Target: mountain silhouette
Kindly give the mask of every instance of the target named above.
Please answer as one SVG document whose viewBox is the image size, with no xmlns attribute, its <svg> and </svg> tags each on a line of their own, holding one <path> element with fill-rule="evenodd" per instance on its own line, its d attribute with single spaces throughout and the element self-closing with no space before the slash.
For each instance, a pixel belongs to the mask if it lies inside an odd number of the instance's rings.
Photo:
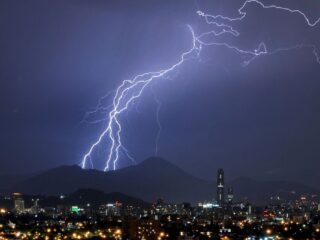
<svg viewBox="0 0 320 240">
<path fill-rule="evenodd" d="M 121 193 L 115 192 L 109 193 L 105 193 L 102 191 L 97 190 L 93 189 L 80 189 L 68 195 L 64 198 L 65 203 L 70 205 L 75 204 L 82 206 L 88 203 L 92 206 L 99 206 L 102 204 L 109 203 L 120 202 L 126 205 L 141 206 L 149 206 L 151 205 L 137 198 L 134 198 Z"/>
<path fill-rule="evenodd" d="M 187 202 L 196 203 L 202 201 L 215 199 L 216 191 L 215 183 L 199 179 L 185 172 L 173 164 L 161 158 L 149 158 L 138 165 L 132 166 L 114 171 L 104 172 L 96 170 L 84 170 L 77 166 L 64 166 L 52 169 L 20 181 L 10 188 L 10 192 L 16 191 L 32 195 L 38 194 L 43 195 L 51 195 L 66 194 L 75 192 L 79 189 L 93 189 L 109 193 L 117 192 L 152 203 L 159 198 L 163 198 L 167 202 Z M 227 182 L 226 187 L 232 186 L 236 199 L 247 198 L 248 200 L 258 204 L 263 204 L 269 201 L 271 196 L 279 196 L 283 199 L 293 199 L 303 193 L 319 194 L 318 190 L 304 185 L 288 182 L 257 181 L 246 177 L 243 177 Z"/>
<path fill-rule="evenodd" d="M 74 192 L 79 189 L 84 188 L 96 189 L 107 193 L 112 192 L 120 192 L 130 196 L 142 199 L 149 202 L 153 202 L 159 198 L 162 198 L 169 202 L 182 202 L 186 201 L 195 202 L 207 199 L 212 199 L 214 196 L 214 185 L 205 181 L 192 176 L 176 166 L 161 158 L 149 158 L 140 164 L 115 171 L 104 172 L 95 170 L 84 170 L 77 166 L 64 166 L 49 170 L 38 175 L 20 182 L 13 187 L 11 191 L 17 191 L 26 194 L 56 195 Z"/>
<path fill-rule="evenodd" d="M 297 183 L 282 181 L 262 181 L 254 180 L 250 178 L 246 177 L 240 177 L 235 179 L 227 184 L 237 191 L 241 191 L 237 194 L 241 198 L 247 198 L 251 201 L 257 203 L 266 203 L 273 199 L 278 197 L 283 200 L 292 200 L 298 198 L 302 194 L 315 194 L 319 196 L 320 191 L 318 189 Z"/>
</svg>

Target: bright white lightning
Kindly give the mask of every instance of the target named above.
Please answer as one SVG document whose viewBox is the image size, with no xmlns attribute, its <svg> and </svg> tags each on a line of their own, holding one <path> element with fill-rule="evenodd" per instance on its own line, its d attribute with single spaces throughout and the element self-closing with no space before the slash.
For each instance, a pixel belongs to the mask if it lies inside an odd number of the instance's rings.
<svg viewBox="0 0 320 240">
<path fill-rule="evenodd" d="M 108 136 L 111 142 L 111 144 L 105 166 L 104 171 L 110 170 L 110 166 L 112 163 L 112 168 L 114 171 L 117 167 L 117 163 L 119 159 L 119 151 L 122 146 L 121 137 L 121 132 L 122 128 L 118 118 L 120 114 L 128 109 L 130 103 L 131 103 L 136 99 L 140 97 L 144 90 L 151 82 L 164 76 L 173 71 L 183 63 L 189 58 L 193 57 L 194 55 L 198 56 L 201 50 L 201 45 L 198 44 L 197 39 L 192 28 L 189 25 L 189 28 L 192 34 L 192 47 L 187 51 L 182 54 L 179 61 L 173 65 L 166 69 L 161 70 L 156 72 L 150 72 L 144 73 L 135 77 L 131 80 L 124 80 L 121 85 L 117 89 L 115 95 L 113 99 L 112 108 L 108 116 L 108 124 L 105 130 L 101 134 L 96 142 L 92 144 L 88 152 L 84 156 L 81 164 L 82 168 L 86 168 L 87 162 L 91 157 L 91 155 L 95 147 L 99 145 L 105 136 Z"/>
<path fill-rule="evenodd" d="M 248 60 L 244 62 L 244 66 L 246 66 L 259 56 L 263 55 L 279 53 L 279 52 L 286 51 L 303 48 L 310 48 L 315 56 L 317 62 L 320 64 L 320 59 L 315 45 L 309 44 L 299 44 L 292 46 L 288 47 L 280 48 L 270 51 L 268 51 L 265 43 L 261 42 L 257 49 L 252 50 L 248 50 L 240 49 L 239 47 L 231 45 L 225 42 L 221 42 L 211 41 L 207 42 L 201 39 L 210 35 L 216 37 L 226 33 L 231 34 L 235 36 L 239 36 L 241 34 L 230 25 L 234 22 L 242 21 L 246 18 L 247 14 L 245 10 L 246 6 L 251 3 L 255 3 L 264 9 L 273 9 L 282 11 L 286 12 L 290 14 L 296 14 L 303 17 L 303 18 L 309 27 L 314 27 L 320 22 L 320 18 L 313 22 L 308 18 L 306 14 L 299 10 L 275 5 L 273 4 L 267 5 L 262 2 L 258 0 L 246 0 L 237 11 L 238 11 L 239 17 L 233 18 L 226 16 L 220 14 L 216 15 L 207 14 L 201 11 L 197 11 L 198 16 L 204 17 L 207 24 L 222 28 L 219 32 L 213 31 L 205 32 L 198 36 L 199 43 L 202 45 L 213 46 L 222 46 L 230 49 L 242 54 L 249 56 Z M 224 23 L 226 22 L 230 24 Z"/>
<path fill-rule="evenodd" d="M 219 24 L 215 21 L 217 20 L 225 20 L 230 22 L 243 20 L 246 16 L 247 14 L 248 13 L 244 10 L 247 5 L 251 3 L 255 3 L 265 9 L 274 9 L 284 11 L 290 13 L 296 14 L 302 16 L 306 22 L 308 26 L 313 27 L 317 25 L 320 21 L 320 16 L 316 21 L 312 22 L 310 21 L 306 14 L 299 10 L 295 9 L 291 9 L 286 7 L 278 6 L 273 4 L 269 5 L 267 5 L 262 2 L 258 0 L 246 0 L 243 4 L 238 10 L 238 12 L 240 16 L 236 18 L 232 18 L 225 16 L 218 14 L 220 15 L 212 15 L 206 14 L 198 10 L 198 14 L 203 16 L 205 17 L 208 24 L 213 24 L 217 25 Z M 226 25 L 231 31 L 232 27 L 227 25 Z M 210 19 L 213 19 L 214 21 L 210 21 Z"/>
<path fill-rule="evenodd" d="M 96 110 L 88 113 L 92 113 L 108 111 L 107 118 L 102 120 L 108 121 L 105 129 L 91 146 L 88 151 L 84 156 L 81 163 L 81 168 L 86 168 L 89 160 L 92 167 L 93 165 L 91 156 L 95 148 L 107 137 L 110 141 L 110 146 L 108 150 L 108 154 L 104 170 L 117 169 L 117 164 L 119 160 L 119 153 L 121 148 L 128 158 L 133 159 L 129 154 L 127 150 L 122 144 L 121 137 L 122 127 L 119 118 L 121 114 L 127 110 L 130 104 L 140 97 L 148 85 L 155 80 L 167 77 L 168 74 L 174 71 L 179 67 L 187 60 L 194 57 L 198 57 L 201 51 L 203 46 L 211 46 L 224 47 L 236 52 L 247 57 L 243 65 L 248 65 L 259 56 L 266 55 L 275 54 L 279 52 L 302 48 L 310 48 L 315 56 L 317 62 L 320 64 L 320 58 L 315 45 L 309 44 L 300 44 L 284 48 L 280 48 L 269 51 L 264 42 L 260 43 L 256 49 L 250 50 L 246 50 L 230 44 L 226 42 L 212 41 L 214 40 L 207 41 L 206 38 L 211 37 L 214 39 L 227 34 L 237 38 L 240 34 L 231 24 L 237 21 L 241 21 L 246 17 L 247 13 L 244 9 L 249 3 L 254 3 L 265 9 L 275 9 L 302 16 L 309 27 L 314 27 L 320 22 L 320 18 L 312 23 L 307 16 L 302 11 L 274 5 L 267 5 L 257 0 L 246 0 L 242 6 L 238 9 L 239 17 L 233 18 L 221 15 L 212 15 L 206 14 L 201 11 L 197 12 L 199 16 L 204 17 L 207 24 L 215 26 L 219 30 L 214 30 L 202 33 L 196 36 L 192 28 L 189 26 L 192 36 L 192 45 L 190 49 L 182 53 L 178 62 L 165 69 L 154 72 L 150 72 L 144 73 L 135 77 L 131 80 L 124 80 L 116 90 L 110 108 L 105 108 L 99 103 Z M 157 120 L 159 125 L 158 111 L 157 109 Z M 157 153 L 158 146 L 155 148 Z M 158 140 L 155 141 L 157 146 Z"/>
</svg>

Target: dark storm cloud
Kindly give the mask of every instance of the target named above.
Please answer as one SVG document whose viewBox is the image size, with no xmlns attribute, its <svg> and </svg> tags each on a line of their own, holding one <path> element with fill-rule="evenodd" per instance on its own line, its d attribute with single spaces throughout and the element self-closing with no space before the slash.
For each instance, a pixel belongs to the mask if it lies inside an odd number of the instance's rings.
<svg viewBox="0 0 320 240">
<path fill-rule="evenodd" d="M 33 171 L 58 165 L 78 163 L 91 142 L 96 139 L 103 126 L 79 124 L 85 112 L 95 105 L 99 97 L 116 88 L 120 81 L 143 72 L 167 67 L 178 59 L 179 54 L 190 47 L 191 37 L 185 24 L 191 24 L 198 33 L 207 28 L 195 13 L 198 8 L 213 13 L 223 12 L 234 16 L 242 1 L 149 1 L 8 1 L 0 2 L 0 85 L 1 123 L 0 150 L 1 172 Z M 152 86 L 162 103 L 160 115 L 163 130 L 160 141 L 160 155 L 198 176 L 212 178 L 217 167 L 224 167 L 231 177 L 245 175 L 300 180 L 301 176 L 307 177 L 310 184 L 319 179 L 313 169 L 319 169 L 320 117 L 319 109 L 320 67 L 316 62 L 311 49 L 300 49 L 259 58 L 246 68 L 241 67 L 243 59 L 232 52 L 222 48 L 210 47 L 203 49 L 202 62 L 192 61 L 181 67 L 173 80 L 164 79 Z M 248 49 L 256 47 L 263 39 L 270 49 L 304 43 L 316 43 L 320 36 L 320 27 L 308 28 L 301 17 L 270 10 L 264 11 L 253 5 L 248 8 L 248 18 L 238 26 L 242 34 L 238 39 L 227 40 Z M 127 147 L 139 162 L 154 153 L 154 141 L 157 130 L 155 115 L 156 107 L 151 91 L 147 91 L 137 103 L 140 114 L 133 108 L 121 118 L 125 124 L 126 133 L 123 137 Z M 274 1 L 284 6 L 302 9 L 314 20 L 319 16 L 320 4 L 316 1 L 309 1 L 302 5 L 300 1 L 283 1 Z M 100 154 L 102 162 L 103 148 Z"/>
</svg>

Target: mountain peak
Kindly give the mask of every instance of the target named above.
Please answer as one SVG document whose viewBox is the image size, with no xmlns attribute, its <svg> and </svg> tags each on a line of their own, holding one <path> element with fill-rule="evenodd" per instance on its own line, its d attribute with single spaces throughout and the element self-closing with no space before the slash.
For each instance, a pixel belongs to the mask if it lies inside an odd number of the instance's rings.
<svg viewBox="0 0 320 240">
<path fill-rule="evenodd" d="M 153 167 L 160 166 L 167 166 L 169 165 L 177 167 L 175 165 L 168 161 L 163 158 L 159 157 L 149 157 L 139 164 L 140 165 L 146 166 L 148 165 L 152 165 Z"/>
<path fill-rule="evenodd" d="M 212 185 L 202 180 L 196 178 L 185 172 L 175 165 L 162 158 L 156 157 L 151 157 L 137 165 L 120 169 L 116 171 L 110 171 L 106 173 L 98 170 L 83 170 L 78 166 L 64 166 L 53 169 L 20 182 L 13 187 L 12 190 L 28 194 L 56 195 L 61 194 L 66 194 L 74 192 L 80 189 L 83 194 L 88 190 L 84 191 L 83 189 L 94 189 L 107 193 L 118 192 L 150 202 L 160 197 L 165 199 L 169 202 L 180 202 L 187 201 L 194 202 L 206 199 L 211 198 L 211 191 Z M 196 188 L 197 194 L 192 193 Z M 92 192 L 93 194 L 101 194 L 98 192 Z M 191 187 L 186 189 L 186 185 Z"/>
</svg>

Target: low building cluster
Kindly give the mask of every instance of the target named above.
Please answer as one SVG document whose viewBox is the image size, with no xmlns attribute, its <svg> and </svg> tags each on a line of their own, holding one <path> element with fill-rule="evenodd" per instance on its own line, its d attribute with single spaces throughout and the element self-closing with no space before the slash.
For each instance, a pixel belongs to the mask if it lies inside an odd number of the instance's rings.
<svg viewBox="0 0 320 240">
<path fill-rule="evenodd" d="M 270 203 L 266 206 L 257 206 L 246 200 L 234 201 L 233 190 L 229 188 L 225 198 L 224 187 L 224 172 L 219 168 L 217 186 L 217 201 L 209 201 L 196 204 L 182 203 L 178 204 L 168 203 L 160 199 L 151 205 L 143 206 L 124 204 L 117 201 L 109 203 L 98 204 L 91 202 L 86 202 L 81 204 L 64 201 L 65 196 L 60 196 L 61 202 L 53 204 L 51 197 L 43 198 L 36 196 L 27 198 L 18 193 L 9 196 L 1 197 L 0 206 L 0 240 L 9 239 L 122 239 L 156 240 L 169 239 L 185 240 L 192 239 L 220 239 L 224 240 L 231 239 L 257 240 L 314 239 L 320 239 L 320 203 L 317 196 L 308 194 L 299 196 L 292 200 L 286 201 L 277 196 L 270 196 Z M 1 203 L 7 203 L 2 207 Z"/>
<path fill-rule="evenodd" d="M 160 200 L 148 208 L 125 206 L 117 202 L 103 205 L 96 209 L 86 206 L 70 206 L 48 209 L 38 207 L 37 213 L 29 210 L 15 209 L 9 211 L 2 208 L 0 212 L 0 239 L 147 239 L 236 239 L 261 240 L 282 239 L 320 239 L 320 213 L 318 208 L 308 201 L 306 196 L 302 196 L 295 201 L 279 204 L 273 204 L 263 207 L 256 207 L 247 202 L 234 203 L 222 209 L 217 203 L 205 202 L 192 207 L 189 203 L 175 204 L 167 204 Z"/>
</svg>

